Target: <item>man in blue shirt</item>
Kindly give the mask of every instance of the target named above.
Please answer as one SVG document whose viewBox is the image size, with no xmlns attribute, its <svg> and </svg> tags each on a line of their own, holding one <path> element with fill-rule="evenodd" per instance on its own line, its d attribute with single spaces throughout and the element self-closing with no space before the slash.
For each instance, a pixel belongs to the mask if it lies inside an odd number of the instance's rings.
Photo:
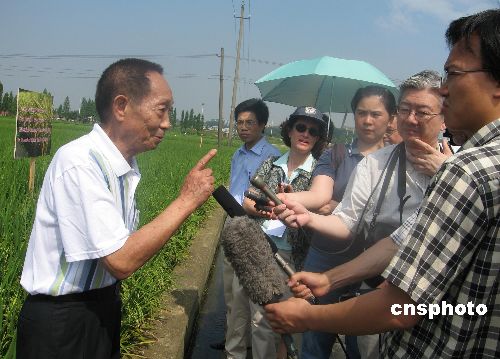
<svg viewBox="0 0 500 359">
<path fill-rule="evenodd" d="M 264 135 L 264 129 L 268 122 L 269 112 L 265 103 L 259 99 L 250 99 L 240 103 L 235 109 L 235 116 L 238 136 L 245 143 L 234 153 L 231 163 L 230 192 L 241 205 L 244 198 L 244 193 L 250 185 L 250 180 L 263 161 L 272 156 L 280 155 L 279 150 L 268 142 Z M 227 310 L 227 327 L 225 349 L 229 358 L 246 358 L 247 338 L 250 338 L 249 331 L 250 316 L 249 301 L 237 279 L 229 262 L 225 258 L 223 275 L 224 285 L 224 294 Z"/>
</svg>

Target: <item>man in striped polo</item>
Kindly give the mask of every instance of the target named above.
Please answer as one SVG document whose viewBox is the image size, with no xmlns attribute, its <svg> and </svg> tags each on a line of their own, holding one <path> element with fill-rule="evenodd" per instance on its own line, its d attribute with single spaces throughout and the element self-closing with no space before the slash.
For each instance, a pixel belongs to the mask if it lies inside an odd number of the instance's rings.
<svg viewBox="0 0 500 359">
<path fill-rule="evenodd" d="M 163 75 L 162 66 L 147 61 L 136 59 L 123 59 L 109 66 L 103 73 L 97 85 L 96 105 L 101 121 L 90 133 L 63 146 L 58 150 L 47 170 L 38 201 L 34 223 L 28 246 L 20 285 L 29 293 L 20 314 L 18 323 L 17 358 L 119 358 L 121 308 L 119 281 L 131 275 L 161 249 L 185 219 L 211 196 L 214 180 L 211 170 L 204 167 L 217 151 L 212 150 L 200 160 L 187 176 L 177 198 L 156 218 L 136 231 L 139 213 L 135 205 L 135 191 L 141 177 L 135 157 L 139 153 L 156 148 L 170 127 L 169 112 L 173 102 L 172 92 Z"/>
</svg>

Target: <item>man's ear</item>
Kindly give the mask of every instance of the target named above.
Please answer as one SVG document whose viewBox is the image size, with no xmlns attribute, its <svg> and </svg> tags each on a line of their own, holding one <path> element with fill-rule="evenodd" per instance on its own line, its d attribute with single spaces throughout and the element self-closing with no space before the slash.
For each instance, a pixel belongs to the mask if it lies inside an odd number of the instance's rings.
<svg viewBox="0 0 500 359">
<path fill-rule="evenodd" d="M 496 99 L 500 99 L 500 81 L 496 81 L 496 84 L 493 95 Z"/>
<path fill-rule="evenodd" d="M 113 99 L 112 106 L 114 116 L 117 120 L 122 121 L 124 120 L 126 111 L 129 104 L 129 102 L 128 98 L 124 95 L 118 95 Z"/>
</svg>

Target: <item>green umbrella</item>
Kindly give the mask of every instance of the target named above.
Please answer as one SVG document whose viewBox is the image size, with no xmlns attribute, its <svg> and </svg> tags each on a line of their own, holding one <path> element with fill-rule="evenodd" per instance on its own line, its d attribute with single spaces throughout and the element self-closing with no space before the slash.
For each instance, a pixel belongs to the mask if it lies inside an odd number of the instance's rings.
<svg viewBox="0 0 500 359">
<path fill-rule="evenodd" d="M 396 97 L 398 92 L 392 81 L 379 70 L 373 66 L 363 61 L 341 59 L 326 56 L 314 59 L 295 61 L 280 67 L 261 78 L 255 82 L 260 91 L 263 100 L 297 107 L 302 106 L 312 106 L 323 112 L 332 112 L 343 113 L 352 112 L 350 104 L 357 89 L 370 85 L 378 85 L 388 88 Z"/>
</svg>

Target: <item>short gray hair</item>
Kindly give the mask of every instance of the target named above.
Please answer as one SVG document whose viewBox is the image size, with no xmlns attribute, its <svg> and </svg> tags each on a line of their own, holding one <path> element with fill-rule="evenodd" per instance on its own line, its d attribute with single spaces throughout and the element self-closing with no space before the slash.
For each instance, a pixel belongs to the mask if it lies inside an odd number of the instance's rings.
<svg viewBox="0 0 500 359">
<path fill-rule="evenodd" d="M 437 92 L 441 86 L 441 77 L 439 73 L 435 71 L 431 70 L 424 70 L 410 77 L 403 82 L 400 86 L 400 90 L 399 103 L 403 95 L 406 90 L 422 90 L 426 89 L 433 90 Z"/>
</svg>

